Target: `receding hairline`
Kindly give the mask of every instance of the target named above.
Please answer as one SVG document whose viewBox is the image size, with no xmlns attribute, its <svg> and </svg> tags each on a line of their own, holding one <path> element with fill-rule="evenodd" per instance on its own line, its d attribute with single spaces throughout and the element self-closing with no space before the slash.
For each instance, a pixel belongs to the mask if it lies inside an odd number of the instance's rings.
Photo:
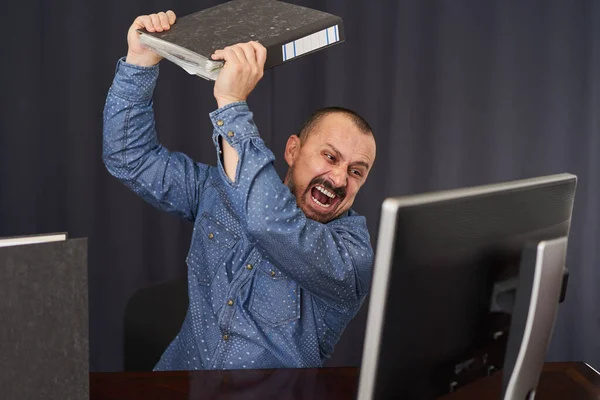
<svg viewBox="0 0 600 400">
<path fill-rule="evenodd" d="M 305 120 L 298 134 L 299 138 L 303 142 L 311 135 L 322 120 L 329 115 L 338 114 L 346 116 L 361 133 L 368 135 L 374 138 L 373 130 L 366 120 L 364 118 L 354 111 L 343 107 L 326 107 L 317 110 Z"/>
</svg>

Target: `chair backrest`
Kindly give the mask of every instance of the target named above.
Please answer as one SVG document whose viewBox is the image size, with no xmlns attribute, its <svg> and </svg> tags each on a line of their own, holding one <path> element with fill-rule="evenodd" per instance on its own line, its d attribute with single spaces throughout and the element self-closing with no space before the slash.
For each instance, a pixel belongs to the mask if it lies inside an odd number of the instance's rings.
<svg viewBox="0 0 600 400">
<path fill-rule="evenodd" d="M 164 351 L 179 332 L 187 311 L 189 302 L 187 288 L 188 282 L 184 279 L 162 283 L 141 289 L 130 298 L 125 309 L 124 332 L 124 371 L 151 371 L 159 360 Z"/>
</svg>

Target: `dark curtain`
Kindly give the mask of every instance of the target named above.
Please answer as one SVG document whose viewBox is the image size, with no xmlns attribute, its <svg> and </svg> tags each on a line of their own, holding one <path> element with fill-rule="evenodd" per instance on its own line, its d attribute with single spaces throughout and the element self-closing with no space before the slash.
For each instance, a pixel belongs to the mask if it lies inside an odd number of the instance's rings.
<svg viewBox="0 0 600 400">
<path fill-rule="evenodd" d="M 286 166 L 281 156 L 287 138 L 315 108 L 334 104 L 355 109 L 370 121 L 379 144 L 376 165 L 355 204 L 356 210 L 367 216 L 372 237 L 376 241 L 381 202 L 385 197 L 566 172 L 580 176 L 568 254 L 571 276 L 566 302 L 561 305 L 548 359 L 553 360 L 584 360 L 600 368 L 600 271 L 596 264 L 600 255 L 600 140 L 598 115 L 600 111 L 600 3 L 594 0 L 495 1 L 459 0 L 434 1 L 296 0 L 297 4 L 314 7 L 343 16 L 348 42 L 269 71 L 249 101 L 262 135 L 278 157 L 277 168 L 283 177 Z M 128 298 L 137 290 L 148 285 L 185 276 L 185 258 L 191 235 L 191 225 L 150 208 L 108 175 L 101 162 L 102 113 L 106 92 L 112 81 L 116 59 L 126 53 L 126 31 L 136 15 L 173 8 L 180 16 L 219 3 L 215 0 L 13 1 L 4 5 L 1 73 L 0 166 L 0 236 L 60 231 L 68 231 L 71 237 L 89 237 L 91 363 L 94 370 L 118 370 L 122 368 L 123 311 Z M 215 163 L 208 113 L 216 108 L 211 83 L 191 76 L 169 62 L 163 62 L 155 99 L 157 126 L 163 144 L 205 163 Z M 329 365 L 358 365 L 360 361 L 367 305 L 348 327 Z"/>
</svg>

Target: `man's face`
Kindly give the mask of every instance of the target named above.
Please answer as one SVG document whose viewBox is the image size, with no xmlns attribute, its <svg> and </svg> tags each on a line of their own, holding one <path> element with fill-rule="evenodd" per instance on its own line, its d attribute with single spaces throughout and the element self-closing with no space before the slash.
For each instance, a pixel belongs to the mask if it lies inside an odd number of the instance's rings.
<svg viewBox="0 0 600 400">
<path fill-rule="evenodd" d="M 352 206 L 356 195 L 364 183 L 373 164 L 375 157 L 376 148 L 373 136 L 360 131 L 348 116 L 342 113 L 330 113 L 321 119 L 302 144 L 296 135 L 290 137 L 286 146 L 285 157 L 289 167 L 285 182 L 296 197 L 298 205 L 308 218 L 324 223 L 328 222 L 338 217 Z"/>
</svg>

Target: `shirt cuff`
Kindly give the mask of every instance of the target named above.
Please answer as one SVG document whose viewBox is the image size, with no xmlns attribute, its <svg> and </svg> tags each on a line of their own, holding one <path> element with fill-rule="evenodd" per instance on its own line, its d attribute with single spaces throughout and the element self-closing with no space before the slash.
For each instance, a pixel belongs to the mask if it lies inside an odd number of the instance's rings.
<svg viewBox="0 0 600 400">
<path fill-rule="evenodd" d="M 241 101 L 228 104 L 209 114 L 212 123 L 214 127 L 214 138 L 216 143 L 217 136 L 222 136 L 229 144 L 233 146 L 242 141 L 259 136 L 259 132 L 253 120 L 253 114 L 249 109 L 246 101 Z"/>
<path fill-rule="evenodd" d="M 141 66 L 130 64 L 125 61 L 125 57 L 122 57 L 117 63 L 114 81 L 110 91 L 116 95 L 127 100 L 134 101 L 146 101 L 151 100 L 159 72 L 158 64 L 150 67 Z"/>
</svg>

